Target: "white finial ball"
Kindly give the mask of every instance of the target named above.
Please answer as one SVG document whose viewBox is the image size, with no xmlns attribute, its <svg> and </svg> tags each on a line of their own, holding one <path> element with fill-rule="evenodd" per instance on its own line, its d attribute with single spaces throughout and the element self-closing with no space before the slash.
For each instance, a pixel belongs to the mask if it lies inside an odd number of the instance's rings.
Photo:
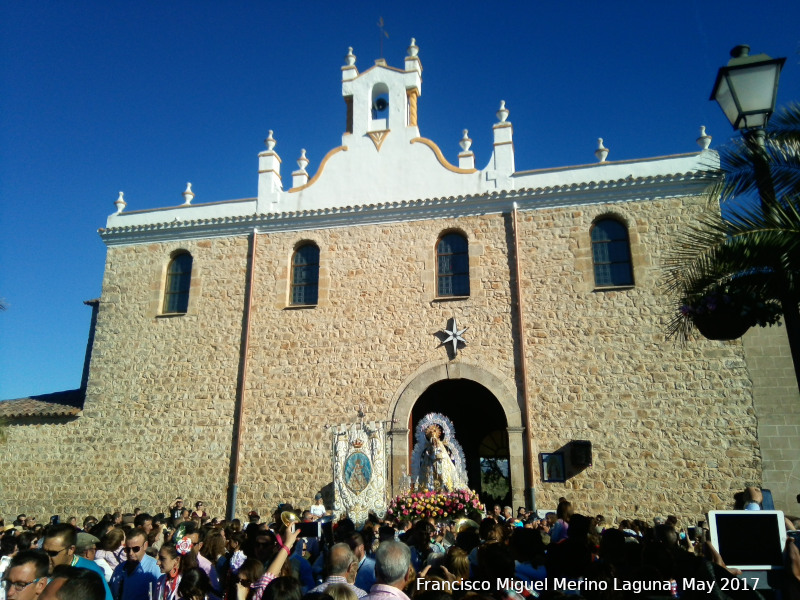
<svg viewBox="0 0 800 600">
<path fill-rule="evenodd" d="M 603 142 L 603 138 L 598 138 L 598 143 L 597 148 L 595 151 L 595 155 L 599 162 L 605 162 L 607 157 L 609 153 L 609 149 L 605 147 Z"/>
<path fill-rule="evenodd" d="M 183 194 L 184 199 L 185 201 L 185 205 L 189 205 L 195 195 L 192 191 L 190 182 L 187 182 L 187 186 Z"/>
<path fill-rule="evenodd" d="M 114 203 L 117 208 L 117 214 L 121 213 L 127 204 L 124 199 L 124 195 L 122 191 L 120 191 L 119 194 L 118 198 Z"/>
<path fill-rule="evenodd" d="M 305 170 L 305 167 L 311 162 L 307 159 L 306 154 L 306 149 L 302 149 L 301 154 L 297 162 L 298 165 L 301 170 Z"/>
<path fill-rule="evenodd" d="M 504 122 L 507 120 L 509 113 L 508 109 L 506 109 L 504 100 L 500 100 L 500 107 L 496 114 L 497 118 L 498 118 L 499 122 Z"/>
<path fill-rule="evenodd" d="M 696 142 L 702 150 L 707 150 L 710 146 L 712 140 L 712 136 L 707 134 L 705 126 L 700 126 L 700 137 L 697 138 Z"/>
<path fill-rule="evenodd" d="M 268 150 L 268 151 L 272 151 L 276 145 L 276 141 L 273 137 L 273 130 L 269 130 L 268 135 L 268 136 L 265 140 L 265 144 Z"/>
<path fill-rule="evenodd" d="M 462 138 L 459 144 L 463 152 L 468 152 L 472 144 L 472 140 L 468 136 L 468 130 L 464 128 Z"/>
</svg>

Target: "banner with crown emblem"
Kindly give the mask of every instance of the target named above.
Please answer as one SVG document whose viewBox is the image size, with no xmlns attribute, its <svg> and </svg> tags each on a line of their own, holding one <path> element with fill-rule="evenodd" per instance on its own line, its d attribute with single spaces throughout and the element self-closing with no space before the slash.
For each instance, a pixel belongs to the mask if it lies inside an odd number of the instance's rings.
<svg viewBox="0 0 800 600">
<path fill-rule="evenodd" d="M 385 432 L 383 423 L 360 423 L 332 427 L 332 449 L 334 480 L 334 508 L 337 513 L 345 513 L 359 526 L 365 522 L 370 511 L 382 517 L 386 510 L 386 483 Z"/>
</svg>

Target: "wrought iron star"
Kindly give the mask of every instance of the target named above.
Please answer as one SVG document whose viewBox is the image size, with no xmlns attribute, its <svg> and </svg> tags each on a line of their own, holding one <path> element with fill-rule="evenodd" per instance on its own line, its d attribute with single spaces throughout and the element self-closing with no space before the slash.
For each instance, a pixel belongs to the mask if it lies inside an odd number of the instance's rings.
<svg viewBox="0 0 800 600">
<path fill-rule="evenodd" d="M 461 336 L 467 331 L 468 326 L 461 330 L 458 330 L 455 316 L 452 319 L 452 325 L 451 329 L 444 328 L 444 332 L 449 336 L 442 342 L 443 345 L 452 342 L 454 354 L 457 354 L 458 348 L 458 342 L 462 342 L 465 346 L 467 344 L 466 340 Z"/>
</svg>

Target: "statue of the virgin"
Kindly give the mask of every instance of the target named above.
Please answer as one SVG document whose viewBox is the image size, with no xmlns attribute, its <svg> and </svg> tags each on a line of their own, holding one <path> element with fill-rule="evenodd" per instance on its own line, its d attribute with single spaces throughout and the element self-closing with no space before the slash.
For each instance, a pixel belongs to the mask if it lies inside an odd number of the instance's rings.
<svg viewBox="0 0 800 600">
<path fill-rule="evenodd" d="M 416 441 L 412 457 L 412 477 L 419 486 L 435 491 L 452 491 L 468 488 L 463 450 L 455 439 L 452 422 L 446 417 L 438 413 L 430 413 L 420 420 L 416 429 Z"/>
</svg>

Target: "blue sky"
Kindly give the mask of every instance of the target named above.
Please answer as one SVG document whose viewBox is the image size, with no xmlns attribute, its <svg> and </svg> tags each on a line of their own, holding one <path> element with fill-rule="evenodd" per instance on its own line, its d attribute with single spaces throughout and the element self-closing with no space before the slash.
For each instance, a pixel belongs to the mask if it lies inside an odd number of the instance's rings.
<svg viewBox="0 0 800 600">
<path fill-rule="evenodd" d="M 0 11 L 0 292 L 9 308 L 0 315 L 0 399 L 78 387 L 91 314 L 82 301 L 100 296 L 106 248 L 97 235 L 121 189 L 131 210 L 180 204 L 186 181 L 192 181 L 196 203 L 256 196 L 258 155 L 268 130 L 273 129 L 286 183 L 302 148 L 306 148 L 312 175 L 327 150 L 340 144 L 345 118 L 340 69 L 348 46 L 353 46 L 361 72 L 381 56 L 377 21 L 382 15 L 388 35 L 382 52 L 390 65 L 401 67 L 410 38 L 416 37 L 424 70 L 419 112 L 420 134 L 436 141 L 451 162 L 456 163 L 462 129 L 469 128 L 478 167 L 486 166 L 491 148 L 491 129 L 500 100 L 506 100 L 514 130 L 517 170 L 591 163 L 598 136 L 604 138 L 612 161 L 695 151 L 699 125 L 706 125 L 716 147 L 734 134 L 718 107 L 708 99 L 717 69 L 727 62 L 732 46 L 748 42 L 753 52 L 786 57 L 778 103 L 800 99 L 800 2 L 785 0 L 766 3 L 707 0 L 692 2 L 434 2 L 335 2 L 75 1 L 3 2 Z"/>
</svg>

